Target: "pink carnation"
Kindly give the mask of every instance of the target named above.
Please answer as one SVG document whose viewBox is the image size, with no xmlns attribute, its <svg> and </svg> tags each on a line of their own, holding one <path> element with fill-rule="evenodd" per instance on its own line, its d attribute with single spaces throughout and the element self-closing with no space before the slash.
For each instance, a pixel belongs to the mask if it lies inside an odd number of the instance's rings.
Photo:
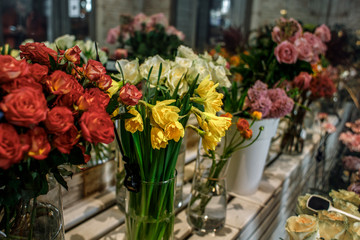
<svg viewBox="0 0 360 240">
<path fill-rule="evenodd" d="M 326 122 L 321 125 L 321 126 L 326 132 L 330 134 L 330 133 L 334 133 L 336 131 L 336 127 L 332 124 L 328 122 Z"/>
<path fill-rule="evenodd" d="M 309 89 L 311 80 L 312 78 L 310 74 L 306 72 L 301 72 L 299 75 L 294 78 L 293 83 L 294 86 L 302 90 L 306 90 Z"/>
<path fill-rule="evenodd" d="M 360 134 L 355 134 L 349 131 L 348 131 L 340 134 L 339 139 L 345 146 L 349 148 L 350 151 L 356 152 L 360 152 Z"/>
<path fill-rule="evenodd" d="M 359 119 L 355 121 L 355 123 L 348 122 L 344 125 L 349 128 L 355 133 L 360 133 L 360 119 Z"/>
<path fill-rule="evenodd" d="M 324 24 L 322 24 L 322 25 L 317 28 L 316 27 L 315 34 L 316 36 L 320 38 L 322 42 L 329 42 L 331 39 L 331 33 L 329 28 Z"/>
<path fill-rule="evenodd" d="M 274 88 L 276 89 L 269 89 L 268 91 L 268 95 L 272 103 L 269 115 L 267 116 L 270 118 L 279 118 L 283 117 L 288 114 L 292 111 L 294 105 L 294 101 L 290 98 L 289 98 L 284 90 L 279 88 Z"/>
<path fill-rule="evenodd" d="M 351 171 L 358 171 L 360 168 L 360 158 L 359 158 L 355 156 L 344 156 L 342 159 L 343 164 L 345 169 Z"/>
<path fill-rule="evenodd" d="M 118 26 L 114 28 L 111 28 L 108 32 L 106 41 L 110 44 L 115 44 L 117 41 L 120 34 L 120 26 Z"/>
<path fill-rule="evenodd" d="M 259 98 L 255 99 L 253 99 L 249 105 L 250 107 L 250 113 L 252 113 L 255 111 L 261 112 L 263 118 L 267 117 L 270 111 L 270 110 L 272 103 L 270 99 L 266 96 L 260 96 Z"/>
<path fill-rule="evenodd" d="M 274 53 L 278 62 L 281 63 L 292 64 L 296 63 L 298 56 L 298 52 L 294 45 L 288 41 L 284 41 L 277 45 L 277 46 L 274 51 Z"/>
<path fill-rule="evenodd" d="M 313 56 L 314 54 L 312 50 L 312 47 L 305 38 L 299 38 L 295 40 L 294 44 L 298 52 L 298 57 L 299 59 L 307 62 L 311 62 L 314 56 Z"/>
</svg>

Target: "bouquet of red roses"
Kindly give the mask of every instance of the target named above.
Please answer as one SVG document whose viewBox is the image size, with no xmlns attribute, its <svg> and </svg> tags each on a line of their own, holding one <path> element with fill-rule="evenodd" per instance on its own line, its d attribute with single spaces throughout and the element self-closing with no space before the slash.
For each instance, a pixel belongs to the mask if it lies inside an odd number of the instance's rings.
<svg viewBox="0 0 360 240">
<path fill-rule="evenodd" d="M 62 164 L 85 164 L 90 158 L 89 153 L 92 145 L 100 143 L 110 144 L 114 139 L 114 127 L 112 118 L 122 117 L 117 113 L 118 106 L 123 103 L 118 101 L 120 84 L 114 84 L 112 78 L 106 74 L 106 70 L 100 62 L 93 60 L 89 60 L 86 65 L 80 66 L 80 50 L 78 46 L 57 52 L 47 47 L 42 43 L 28 43 L 20 47 L 22 61 L 7 55 L 0 55 L 0 221 L 0 230 L 8 234 L 15 221 L 12 221 L 18 203 L 25 199 L 31 199 L 47 193 L 48 189 L 47 174 L 52 173 L 55 179 L 67 189 L 66 183 L 63 176 L 71 173 L 62 168 Z M 125 98 L 131 98 L 133 93 L 140 98 L 142 94 L 133 88 L 131 94 L 127 94 Z M 109 88 L 116 85 L 115 89 Z"/>
</svg>

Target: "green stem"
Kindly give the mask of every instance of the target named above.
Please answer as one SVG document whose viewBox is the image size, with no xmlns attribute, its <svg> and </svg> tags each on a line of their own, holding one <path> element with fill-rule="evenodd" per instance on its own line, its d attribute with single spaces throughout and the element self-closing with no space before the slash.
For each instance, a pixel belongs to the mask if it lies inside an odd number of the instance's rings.
<svg viewBox="0 0 360 240">
<path fill-rule="evenodd" d="M 37 199 L 35 196 L 33 199 L 33 206 L 30 218 L 31 218 L 30 225 L 30 230 L 28 238 L 30 240 L 32 240 L 33 236 L 33 227 L 36 214 L 36 211 Z"/>
</svg>

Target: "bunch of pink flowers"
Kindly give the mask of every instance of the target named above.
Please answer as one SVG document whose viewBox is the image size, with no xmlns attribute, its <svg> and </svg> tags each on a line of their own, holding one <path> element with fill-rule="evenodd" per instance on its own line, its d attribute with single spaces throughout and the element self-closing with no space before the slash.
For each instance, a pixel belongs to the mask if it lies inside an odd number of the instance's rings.
<svg viewBox="0 0 360 240">
<path fill-rule="evenodd" d="M 353 123 L 349 122 L 346 123 L 346 127 L 347 127 L 351 129 L 351 131 L 347 131 L 340 134 L 339 139 L 350 151 L 355 152 L 360 152 L 360 118 Z"/>
<path fill-rule="evenodd" d="M 287 96 L 286 92 L 280 88 L 268 89 L 268 85 L 258 80 L 257 80 L 253 86 L 248 91 L 247 96 L 245 100 L 244 108 L 250 108 L 249 112 L 252 113 L 256 111 L 261 112 L 263 118 L 280 118 L 290 113 L 293 108 L 295 102 L 291 98 Z"/>
<path fill-rule="evenodd" d="M 135 32 L 139 31 L 147 33 L 155 29 L 156 26 L 159 25 L 163 26 L 167 35 L 176 35 L 182 42 L 186 36 L 184 34 L 173 26 L 169 25 L 168 21 L 166 17 L 163 13 L 158 13 L 147 17 L 144 13 L 140 13 L 135 16 L 136 17 L 126 16 L 127 20 L 128 18 L 127 22 L 109 30 L 107 36 L 107 42 L 111 44 L 115 44 L 120 37 L 124 41 L 128 40 L 132 36 L 133 36 Z"/>
<path fill-rule="evenodd" d="M 331 41 L 331 34 L 329 28 L 323 24 L 317 28 L 314 33 L 307 32 L 303 32 L 302 26 L 299 23 L 299 22 L 292 18 L 288 19 L 284 18 L 280 18 L 276 25 L 273 29 L 272 34 L 272 38 L 274 42 L 278 43 L 277 47 L 275 48 L 274 53 L 279 63 L 293 64 L 297 62 L 297 59 L 312 63 L 315 63 L 319 61 L 319 54 L 325 54 L 327 48 L 325 42 Z"/>
</svg>

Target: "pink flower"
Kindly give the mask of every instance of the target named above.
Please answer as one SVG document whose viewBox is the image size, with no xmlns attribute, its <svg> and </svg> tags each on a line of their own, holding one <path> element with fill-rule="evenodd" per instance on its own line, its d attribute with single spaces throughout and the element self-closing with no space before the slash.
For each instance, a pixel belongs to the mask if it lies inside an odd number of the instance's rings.
<svg viewBox="0 0 360 240">
<path fill-rule="evenodd" d="M 360 158 L 359 158 L 355 156 L 344 156 L 342 159 L 343 164 L 345 169 L 351 171 L 358 171 L 360 168 Z"/>
<path fill-rule="evenodd" d="M 124 49 L 119 48 L 115 50 L 115 57 L 117 60 L 122 59 L 126 59 L 128 56 L 128 51 L 125 49 Z"/>
<path fill-rule="evenodd" d="M 360 133 L 360 119 L 359 119 L 355 121 L 355 123 L 348 122 L 344 125 L 349 128 L 355 133 Z"/>
<path fill-rule="evenodd" d="M 305 38 L 299 38 L 295 40 L 294 44 L 298 52 L 298 57 L 299 59 L 307 62 L 311 62 L 313 58 L 314 52 L 313 54 L 312 47 Z"/>
<path fill-rule="evenodd" d="M 268 95 L 272 103 L 269 114 L 267 117 L 270 118 L 279 118 L 283 117 L 288 114 L 292 111 L 294 105 L 294 101 L 289 97 L 288 97 L 286 93 L 283 89 L 279 88 L 274 88 L 276 89 L 269 89 L 268 91 Z"/>
<path fill-rule="evenodd" d="M 108 32 L 106 41 L 110 44 L 115 44 L 117 41 L 120 34 L 120 26 L 118 26 L 114 28 L 111 28 Z"/>
<path fill-rule="evenodd" d="M 117 99 L 126 105 L 133 106 L 135 106 L 142 97 L 142 93 L 133 85 L 131 85 L 128 83 L 126 83 L 125 86 L 122 87 L 119 93 L 119 99 Z"/>
<path fill-rule="evenodd" d="M 278 62 L 281 63 L 292 64 L 296 63 L 298 56 L 298 52 L 293 44 L 286 40 L 277 45 L 277 46 L 274 51 L 274 53 Z"/>
<path fill-rule="evenodd" d="M 319 38 L 313 34 L 308 32 L 305 32 L 303 35 L 303 36 L 308 42 L 312 47 L 312 50 L 314 54 L 314 57 L 315 59 L 318 54 L 323 54 L 325 53 L 327 49 L 326 45 L 322 42 L 320 38 Z"/>
<path fill-rule="evenodd" d="M 166 29 L 166 34 L 169 35 L 176 35 L 182 42 L 185 38 L 185 35 L 180 31 L 178 30 L 173 26 L 168 26 Z"/>
<path fill-rule="evenodd" d="M 339 139 L 345 146 L 349 148 L 350 151 L 360 152 L 360 134 L 355 134 L 349 131 L 348 131 L 340 134 Z"/>
<path fill-rule="evenodd" d="M 299 22 L 292 18 L 291 17 L 288 21 L 291 25 L 291 29 L 292 33 L 288 39 L 289 41 L 293 43 L 297 39 L 302 35 L 302 31 L 303 31 L 301 26 Z"/>
<path fill-rule="evenodd" d="M 323 121 L 327 119 L 328 118 L 328 114 L 323 112 L 319 112 L 321 113 L 318 113 L 317 118 L 321 121 Z"/>
<path fill-rule="evenodd" d="M 306 90 L 309 89 L 311 80 L 312 78 L 310 74 L 306 72 L 301 72 L 299 75 L 294 78 L 293 83 L 294 86 L 302 90 Z"/>
<path fill-rule="evenodd" d="M 360 182 L 356 182 L 354 183 L 353 183 L 349 186 L 347 190 L 350 191 L 354 192 L 359 195 L 360 195 Z"/>
<path fill-rule="evenodd" d="M 168 21 L 165 15 L 163 14 L 165 13 L 158 13 L 156 14 L 155 14 L 151 16 L 150 15 L 150 19 L 147 25 L 149 26 L 147 27 L 151 27 L 150 28 L 155 26 L 156 25 L 162 25 L 165 29 L 168 25 Z"/>
<path fill-rule="evenodd" d="M 330 134 L 330 133 L 334 133 L 336 131 L 336 127 L 332 124 L 328 122 L 326 122 L 321 125 L 321 126 L 326 132 Z"/>
<path fill-rule="evenodd" d="M 315 34 L 316 36 L 320 38 L 322 42 L 329 42 L 331 39 L 331 33 L 329 28 L 324 24 L 322 24 L 322 25 L 317 28 L 316 27 Z"/>
<path fill-rule="evenodd" d="M 279 26 L 275 26 L 273 29 L 272 33 L 271 34 L 272 36 L 272 40 L 277 43 L 280 44 L 284 37 L 284 32 L 281 30 Z"/>
<path fill-rule="evenodd" d="M 133 26 L 134 31 L 139 31 L 143 30 L 143 25 L 147 23 L 148 22 L 148 18 L 145 14 L 141 13 L 137 14 L 134 18 L 132 24 L 132 28 Z"/>
</svg>

